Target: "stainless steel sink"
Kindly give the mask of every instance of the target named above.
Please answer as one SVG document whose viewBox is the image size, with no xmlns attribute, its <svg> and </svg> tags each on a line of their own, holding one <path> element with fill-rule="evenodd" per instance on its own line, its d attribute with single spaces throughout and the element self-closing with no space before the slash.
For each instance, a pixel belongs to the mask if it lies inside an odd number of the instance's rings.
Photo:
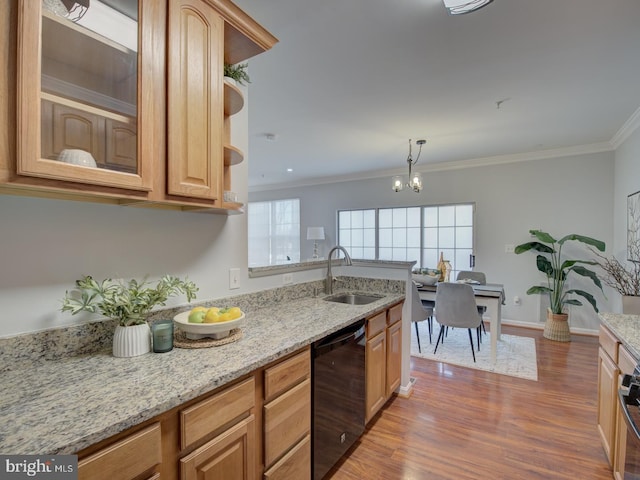
<svg viewBox="0 0 640 480">
<path fill-rule="evenodd" d="M 380 296 L 361 294 L 356 294 L 346 293 L 344 294 L 338 294 L 331 296 L 325 298 L 326 301 L 354 305 L 365 305 L 376 301 L 384 297 Z"/>
</svg>

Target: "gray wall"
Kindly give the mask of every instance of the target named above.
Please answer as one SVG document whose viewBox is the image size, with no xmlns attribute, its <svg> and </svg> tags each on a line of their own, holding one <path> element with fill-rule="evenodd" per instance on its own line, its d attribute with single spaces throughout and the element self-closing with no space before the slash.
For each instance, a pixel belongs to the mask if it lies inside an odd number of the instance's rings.
<svg viewBox="0 0 640 480">
<path fill-rule="evenodd" d="M 393 192 L 390 187 L 390 177 L 251 193 L 249 199 L 253 201 L 297 197 L 301 199 L 302 258 L 311 255 L 312 242 L 304 240 L 307 226 L 324 226 L 328 233 L 321 252 L 325 254 L 336 241 L 336 210 L 340 209 L 476 202 L 476 270 L 486 272 L 489 282 L 504 283 L 507 299 L 503 312 L 504 318 L 523 323 L 539 323 L 540 296 L 526 296 L 528 287 L 545 279 L 536 269 L 533 255 L 517 255 L 505 253 L 505 245 L 522 243 L 529 240 L 528 229 L 542 228 L 558 238 L 569 233 L 577 233 L 594 237 L 606 242 L 609 252 L 613 241 L 614 177 L 614 151 L 515 163 L 423 173 L 426 187 L 419 195 L 409 191 Z M 571 312 L 571 322 L 574 329 L 596 330 L 599 323 L 597 316 L 590 307 L 574 308 Z M 601 294 L 598 298 L 602 311 L 612 310 L 608 301 Z M 513 299 L 516 295 L 522 299 L 522 306 L 513 306 Z"/>
</svg>

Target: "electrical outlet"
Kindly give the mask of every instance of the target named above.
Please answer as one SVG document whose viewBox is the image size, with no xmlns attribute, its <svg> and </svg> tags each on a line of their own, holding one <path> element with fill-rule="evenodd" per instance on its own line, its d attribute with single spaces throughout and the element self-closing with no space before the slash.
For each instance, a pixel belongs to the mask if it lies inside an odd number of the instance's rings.
<svg viewBox="0 0 640 480">
<path fill-rule="evenodd" d="M 240 269 L 238 268 L 231 268 L 229 271 L 229 289 L 236 289 L 240 288 Z"/>
<path fill-rule="evenodd" d="M 513 300 L 513 304 L 516 306 L 521 306 L 521 298 L 518 296 L 514 296 Z"/>
<path fill-rule="evenodd" d="M 510 253 L 514 253 L 515 247 L 513 244 L 506 244 L 505 247 L 505 253 L 512 254 Z"/>
<path fill-rule="evenodd" d="M 286 273 L 288 274 L 283 274 L 282 281 L 283 281 L 283 285 L 288 285 L 293 283 L 293 275 L 290 273 Z"/>
</svg>

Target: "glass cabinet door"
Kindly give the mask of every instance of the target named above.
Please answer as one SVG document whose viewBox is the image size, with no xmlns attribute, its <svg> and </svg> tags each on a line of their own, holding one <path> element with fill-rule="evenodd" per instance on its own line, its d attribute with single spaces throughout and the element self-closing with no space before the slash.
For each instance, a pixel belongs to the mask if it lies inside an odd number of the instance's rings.
<svg viewBox="0 0 640 480">
<path fill-rule="evenodd" d="M 138 0 L 21 0 L 18 52 L 18 174 L 135 190 L 150 190 L 150 167 L 141 161 L 138 130 L 139 126 L 140 70 Z"/>
</svg>

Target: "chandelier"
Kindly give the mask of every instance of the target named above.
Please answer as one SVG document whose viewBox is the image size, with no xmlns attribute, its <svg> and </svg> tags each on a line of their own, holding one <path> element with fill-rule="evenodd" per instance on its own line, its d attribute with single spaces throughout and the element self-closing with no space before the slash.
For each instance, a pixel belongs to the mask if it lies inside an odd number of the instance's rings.
<svg viewBox="0 0 640 480">
<path fill-rule="evenodd" d="M 407 183 L 404 182 L 404 178 L 401 176 L 394 176 L 392 179 L 392 187 L 395 192 L 401 191 L 406 186 L 413 190 L 415 193 L 419 193 L 423 187 L 422 175 L 418 172 L 412 172 L 412 166 L 418 162 L 422 147 L 426 142 L 426 140 L 419 140 L 415 142 L 419 147 L 418 153 L 415 159 L 413 159 L 412 154 L 411 139 L 409 139 L 409 153 L 407 159 L 409 174 Z"/>
<path fill-rule="evenodd" d="M 450 15 L 455 15 L 468 13 L 479 9 L 487 5 L 494 0 L 443 0 L 444 5 L 449 11 Z"/>
</svg>

